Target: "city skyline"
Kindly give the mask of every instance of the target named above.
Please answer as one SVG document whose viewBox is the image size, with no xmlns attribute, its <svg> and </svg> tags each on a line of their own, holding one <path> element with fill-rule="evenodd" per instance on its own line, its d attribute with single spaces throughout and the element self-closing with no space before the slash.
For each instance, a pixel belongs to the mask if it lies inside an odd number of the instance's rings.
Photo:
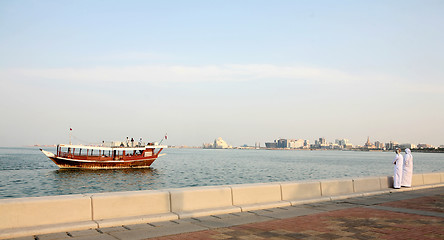
<svg viewBox="0 0 444 240">
<path fill-rule="evenodd" d="M 276 143 L 280 140 L 296 141 L 308 148 L 312 147 L 312 145 L 321 144 L 325 144 L 326 146 L 343 145 L 349 145 L 354 148 L 366 147 L 370 142 L 370 145 L 377 145 L 376 143 L 382 144 L 383 147 L 375 147 L 378 148 L 384 148 L 388 144 L 394 144 L 394 146 L 403 145 L 410 145 L 414 148 L 419 145 L 423 148 L 429 148 L 427 147 L 438 148 L 443 148 L 444 144 L 435 145 L 424 142 L 420 142 L 416 143 L 412 142 L 409 143 L 405 142 L 399 142 L 395 140 L 391 140 L 387 142 L 377 140 L 370 140 L 370 136 L 367 137 L 367 142 L 354 144 L 350 139 L 342 138 L 334 138 L 334 141 L 322 137 L 313 139 L 288 138 L 278 138 L 271 141 L 259 142 L 249 143 L 245 143 L 237 145 L 231 145 L 222 138 L 221 137 L 215 138 L 213 142 L 209 140 L 199 145 L 173 144 L 175 145 L 167 144 L 167 141 L 164 142 L 165 138 L 156 143 L 160 144 L 164 143 L 167 145 L 177 147 L 190 147 L 217 148 L 213 146 L 224 145 L 228 146 L 222 148 L 245 147 L 245 146 L 252 147 L 264 147 L 268 143 Z M 105 143 L 112 143 L 113 141 L 92 142 L 88 143 L 84 141 L 76 138 L 73 144 L 88 145 L 99 145 Z M 55 143 L 48 144 L 33 144 L 36 146 L 53 146 L 58 145 Z M 121 139 L 116 142 L 124 142 L 126 141 Z M 26 145 L 29 146 L 34 146 L 32 145 Z"/>
<path fill-rule="evenodd" d="M 355 143 L 370 135 L 382 142 L 395 140 L 401 143 L 426 143 L 438 146 L 444 143 L 444 106 L 444 44 L 444 2 L 431 0 L 421 1 L 377 1 L 365 2 L 343 1 L 210 1 L 77 1 L 73 2 L 41 1 L 0 1 L 0 111 L 0 146 L 68 143 L 68 129 L 72 128 L 75 135 L 86 142 L 95 142 L 119 140 L 128 136 L 157 142 L 168 132 L 168 145 L 198 146 L 220 136 L 234 146 L 297 136 L 302 139 L 321 136 L 327 139 L 346 138 Z"/>
<path fill-rule="evenodd" d="M 394 149 L 399 147 L 406 148 L 444 148 L 444 144 L 436 145 L 436 146 L 426 143 L 409 143 L 399 142 L 395 140 L 392 140 L 388 142 L 382 142 L 377 139 L 370 140 L 370 136 L 368 136 L 366 142 L 362 144 L 360 143 L 355 144 L 348 139 L 340 138 L 335 138 L 334 142 L 322 137 L 315 139 L 313 142 L 308 139 L 300 139 L 294 138 L 288 139 L 282 138 L 276 139 L 272 142 L 265 142 L 265 148 L 303 148 L 307 149 L 320 148 L 336 149 L 355 148 L 378 149 L 385 149 L 389 150 Z M 255 146 L 259 145 L 255 142 Z"/>
</svg>

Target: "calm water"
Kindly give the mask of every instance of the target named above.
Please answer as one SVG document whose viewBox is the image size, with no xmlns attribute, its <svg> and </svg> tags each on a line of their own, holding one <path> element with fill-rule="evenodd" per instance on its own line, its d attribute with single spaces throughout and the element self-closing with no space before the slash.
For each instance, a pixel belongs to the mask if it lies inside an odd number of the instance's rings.
<svg viewBox="0 0 444 240">
<path fill-rule="evenodd" d="M 0 198 L 10 198 L 89 193 L 157 189 L 199 186 L 285 181 L 325 179 L 372 176 L 381 176 L 392 175 L 394 153 L 388 152 L 315 151 L 241 150 L 180 149 L 164 149 L 165 155 L 156 160 L 150 169 L 106 170 L 61 170 L 36 148 L 0 148 Z M 444 154 L 438 153 L 414 153 L 414 173 L 438 172 L 444 171 Z M 45 150 L 56 152 L 52 147 Z"/>
</svg>

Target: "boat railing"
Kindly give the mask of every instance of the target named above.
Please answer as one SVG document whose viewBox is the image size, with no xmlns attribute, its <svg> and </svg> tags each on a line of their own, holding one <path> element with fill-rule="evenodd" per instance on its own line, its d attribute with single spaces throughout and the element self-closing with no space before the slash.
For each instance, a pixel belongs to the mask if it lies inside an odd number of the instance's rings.
<svg viewBox="0 0 444 240">
<path fill-rule="evenodd" d="M 60 157 L 64 157 L 68 158 L 72 156 L 72 154 L 70 153 L 63 152 L 59 152 L 58 156 Z"/>
<path fill-rule="evenodd" d="M 124 155 L 119 155 L 121 154 L 116 155 L 110 154 L 112 155 L 103 154 L 105 155 L 95 155 L 79 154 L 75 154 L 71 152 L 60 152 L 58 153 L 58 157 L 83 160 L 114 160 L 118 161 L 127 160 L 132 160 L 143 159 L 143 158 L 156 156 L 159 154 L 152 151 L 148 151 L 143 153 L 137 152 L 127 153 Z"/>
</svg>

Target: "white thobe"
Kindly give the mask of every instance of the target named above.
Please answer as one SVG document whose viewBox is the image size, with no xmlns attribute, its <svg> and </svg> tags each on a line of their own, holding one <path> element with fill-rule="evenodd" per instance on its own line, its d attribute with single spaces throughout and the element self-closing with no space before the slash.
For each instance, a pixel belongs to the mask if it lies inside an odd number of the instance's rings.
<svg viewBox="0 0 444 240">
<path fill-rule="evenodd" d="M 393 181 L 394 179 L 393 187 L 396 188 L 400 188 L 401 186 L 402 175 L 403 167 L 403 158 L 401 154 L 399 153 L 400 154 L 396 154 L 396 156 L 393 162 L 393 164 L 395 164 L 394 170 L 394 174 Z"/>
<path fill-rule="evenodd" d="M 412 178 L 413 170 L 413 157 L 409 149 L 406 149 L 406 153 L 403 160 L 403 168 L 402 177 L 401 186 L 407 187 L 411 187 Z"/>
</svg>

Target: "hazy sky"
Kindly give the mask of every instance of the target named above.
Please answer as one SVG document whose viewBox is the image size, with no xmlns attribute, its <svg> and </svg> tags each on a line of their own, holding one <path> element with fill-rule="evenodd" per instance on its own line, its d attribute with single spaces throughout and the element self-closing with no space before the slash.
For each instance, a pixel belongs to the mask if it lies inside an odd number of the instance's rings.
<svg viewBox="0 0 444 240">
<path fill-rule="evenodd" d="M 122 140 L 128 136 L 158 141 L 168 132 L 168 145 L 200 145 L 220 137 L 235 146 L 270 141 L 280 137 L 313 140 L 323 136 L 331 143 L 337 138 L 349 138 L 353 144 L 363 144 L 368 138 L 385 142 L 444 144 L 444 1 L 279 1 L 88 1 L 36 1 L 2 0 L 0 4 L 0 146 L 68 143 L 68 129 L 72 127 L 78 143 L 90 143 L 105 140 Z"/>
</svg>

